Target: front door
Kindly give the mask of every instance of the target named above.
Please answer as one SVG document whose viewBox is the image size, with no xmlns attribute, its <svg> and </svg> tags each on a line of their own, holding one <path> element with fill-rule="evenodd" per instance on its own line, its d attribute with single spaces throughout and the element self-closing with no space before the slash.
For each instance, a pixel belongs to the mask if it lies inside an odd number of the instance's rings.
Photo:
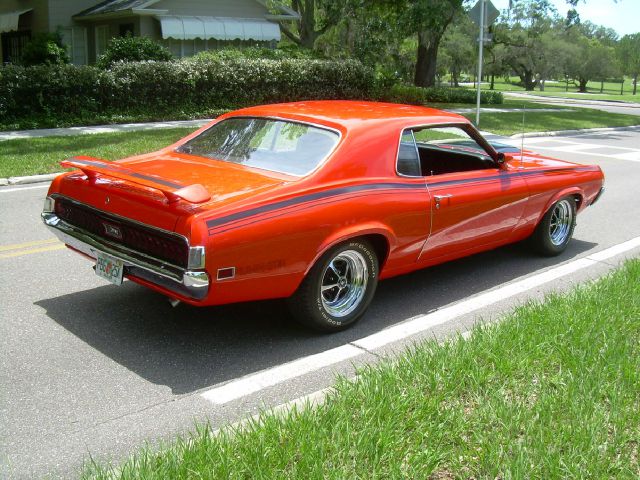
<svg viewBox="0 0 640 480">
<path fill-rule="evenodd" d="M 462 128 L 454 126 L 414 129 L 421 161 L 421 169 L 431 196 L 431 233 L 424 245 L 419 261 L 427 263 L 436 258 L 462 256 L 467 252 L 506 242 L 522 216 L 528 196 L 527 186 L 516 169 L 496 164 L 487 151 Z"/>
</svg>

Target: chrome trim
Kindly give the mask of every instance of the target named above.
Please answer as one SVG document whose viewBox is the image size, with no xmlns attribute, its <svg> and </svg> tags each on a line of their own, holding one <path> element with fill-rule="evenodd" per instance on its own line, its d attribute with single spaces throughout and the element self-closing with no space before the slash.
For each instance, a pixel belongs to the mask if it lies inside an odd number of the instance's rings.
<svg viewBox="0 0 640 480">
<path fill-rule="evenodd" d="M 600 198 L 604 192 L 606 187 L 602 186 L 597 194 L 594 198 L 590 203 L 589 206 L 594 205 Z"/>
<path fill-rule="evenodd" d="M 127 269 L 136 270 L 135 276 L 159 285 L 177 293 L 197 299 L 203 299 L 208 292 L 209 282 L 208 274 L 203 271 L 191 271 L 126 247 L 109 241 L 68 223 L 58 217 L 55 213 L 43 212 L 41 216 L 45 224 L 62 242 L 76 250 L 93 258 L 97 258 L 98 252 L 106 254 L 122 261 L 125 267 L 125 274 Z M 151 274 L 139 275 L 138 270 Z"/>
<path fill-rule="evenodd" d="M 115 220 L 136 225 L 144 229 L 159 232 L 159 233 L 177 238 L 189 245 L 189 242 L 186 236 L 180 234 L 172 231 L 149 225 L 133 219 L 109 212 L 104 211 L 83 203 L 77 201 L 61 194 L 54 193 L 50 197 L 55 200 L 59 198 L 85 209 L 91 210 L 99 214 L 114 218 Z"/>
</svg>

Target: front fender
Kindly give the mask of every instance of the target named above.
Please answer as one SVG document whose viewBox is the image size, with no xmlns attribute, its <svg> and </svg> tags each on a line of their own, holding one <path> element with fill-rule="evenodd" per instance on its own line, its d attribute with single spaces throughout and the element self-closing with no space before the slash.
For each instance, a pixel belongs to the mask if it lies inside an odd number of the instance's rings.
<svg viewBox="0 0 640 480">
<path fill-rule="evenodd" d="M 555 203 L 562 198 L 571 195 L 579 197 L 579 209 L 576 210 L 581 210 L 584 205 L 584 201 L 583 201 L 585 197 L 584 192 L 581 187 L 575 186 L 571 186 L 573 187 L 568 187 L 561 190 L 552 196 L 550 198 L 538 218 L 536 224 L 537 225 L 550 208 Z"/>
<path fill-rule="evenodd" d="M 316 263 L 328 250 L 341 243 L 356 238 L 369 235 L 378 235 L 383 237 L 387 240 L 388 253 L 394 248 L 397 242 L 396 235 L 390 227 L 381 223 L 375 222 L 369 222 L 364 224 L 352 225 L 345 227 L 333 232 L 321 243 L 312 262 L 310 262 L 304 273 L 305 277 L 309 271 Z M 382 269 L 383 262 L 387 259 L 380 259 L 380 269 Z"/>
</svg>

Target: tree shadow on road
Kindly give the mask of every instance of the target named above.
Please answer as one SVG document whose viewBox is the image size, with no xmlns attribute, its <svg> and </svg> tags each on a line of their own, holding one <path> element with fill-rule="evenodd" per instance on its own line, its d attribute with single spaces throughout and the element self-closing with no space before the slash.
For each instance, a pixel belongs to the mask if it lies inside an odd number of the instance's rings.
<svg viewBox="0 0 640 480">
<path fill-rule="evenodd" d="M 302 357 L 332 348 L 381 330 L 404 320 L 436 309 L 512 280 L 571 259 L 592 248 L 594 244 L 574 239 L 562 256 L 554 258 L 542 258 L 532 255 L 524 246 L 519 244 L 484 253 L 381 282 L 371 307 L 359 323 L 347 331 L 331 335 L 317 334 L 296 325 L 291 319 L 282 301 L 265 301 L 216 307 L 198 308 L 185 305 L 172 308 L 163 296 L 131 282 L 125 282 L 122 287 L 106 286 L 39 301 L 35 304 L 45 309 L 48 317 L 101 353 L 150 382 L 170 387 L 174 394 L 184 394 Z"/>
</svg>

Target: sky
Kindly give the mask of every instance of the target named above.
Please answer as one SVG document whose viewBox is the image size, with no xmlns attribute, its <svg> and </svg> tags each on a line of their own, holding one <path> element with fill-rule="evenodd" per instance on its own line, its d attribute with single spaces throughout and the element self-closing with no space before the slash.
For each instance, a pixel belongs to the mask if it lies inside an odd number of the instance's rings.
<svg viewBox="0 0 640 480">
<path fill-rule="evenodd" d="M 619 0 L 616 2 L 613 0 L 580 0 L 577 10 L 582 21 L 588 20 L 595 24 L 613 28 L 620 36 L 640 32 L 640 0 Z M 566 12 L 570 7 L 567 5 L 565 0 L 552 0 L 561 16 L 566 16 Z M 508 7 L 509 0 L 491 0 L 495 6 L 500 10 Z"/>
</svg>

